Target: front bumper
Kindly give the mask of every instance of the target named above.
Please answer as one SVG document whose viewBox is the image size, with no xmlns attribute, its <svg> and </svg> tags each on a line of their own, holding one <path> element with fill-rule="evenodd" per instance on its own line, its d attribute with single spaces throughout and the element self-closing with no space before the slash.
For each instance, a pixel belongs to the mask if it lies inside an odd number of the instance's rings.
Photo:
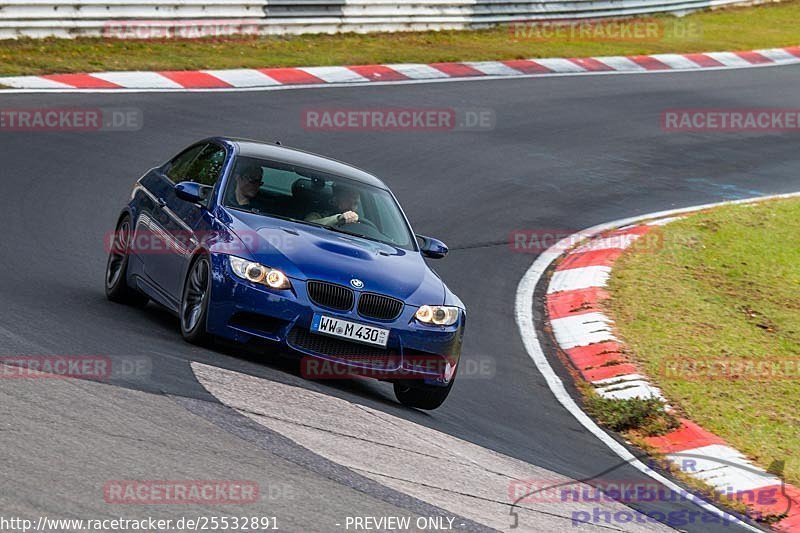
<svg viewBox="0 0 800 533">
<path fill-rule="evenodd" d="M 304 280 L 291 279 L 292 289 L 277 291 L 238 278 L 231 271 L 225 254 L 212 254 L 212 289 L 206 330 L 211 334 L 241 343 L 257 340 L 268 341 L 302 354 L 301 370 L 305 377 L 316 379 L 348 378 L 363 376 L 392 381 L 403 380 L 420 380 L 426 384 L 447 385 L 452 378 L 459 361 L 465 321 L 463 311 L 457 323 L 451 326 L 437 326 L 421 324 L 413 319 L 417 306 L 405 305 L 399 317 L 390 321 L 377 320 L 360 316 L 356 310 L 359 293 L 356 289 L 356 302 L 348 312 L 320 307 L 309 299 Z M 312 333 L 310 329 L 314 313 L 321 314 L 390 330 L 386 348 L 366 345 Z"/>
</svg>

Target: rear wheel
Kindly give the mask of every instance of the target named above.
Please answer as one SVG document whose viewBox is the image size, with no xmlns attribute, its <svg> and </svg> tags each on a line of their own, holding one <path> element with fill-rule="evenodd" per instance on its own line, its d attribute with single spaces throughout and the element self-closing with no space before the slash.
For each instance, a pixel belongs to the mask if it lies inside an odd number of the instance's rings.
<svg viewBox="0 0 800 533">
<path fill-rule="evenodd" d="M 129 256 L 129 251 L 132 234 L 131 221 L 130 216 L 125 215 L 118 224 L 110 248 L 105 277 L 105 291 L 108 299 L 115 302 L 132 305 L 145 305 L 149 298 L 127 285 L 127 271 Z"/>
<path fill-rule="evenodd" d="M 400 403 L 409 407 L 426 410 L 432 410 L 441 406 L 449 394 L 455 380 L 454 375 L 448 385 L 444 386 L 429 385 L 423 384 L 394 383 L 394 391 L 397 398 Z"/>
<path fill-rule="evenodd" d="M 208 256 L 202 255 L 196 258 L 190 267 L 184 287 L 180 310 L 180 323 L 182 336 L 189 342 L 195 344 L 203 344 L 207 341 L 209 336 L 206 330 L 207 311 L 210 297 L 211 277 L 211 268 Z"/>
</svg>

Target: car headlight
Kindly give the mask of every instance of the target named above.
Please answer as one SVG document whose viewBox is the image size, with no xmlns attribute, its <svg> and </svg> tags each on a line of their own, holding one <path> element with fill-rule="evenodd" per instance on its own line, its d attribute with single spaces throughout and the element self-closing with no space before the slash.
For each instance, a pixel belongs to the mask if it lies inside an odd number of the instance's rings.
<svg viewBox="0 0 800 533">
<path fill-rule="evenodd" d="M 415 314 L 415 318 L 419 321 L 424 323 L 449 326 L 455 323 L 459 317 L 459 308 L 448 306 L 434 306 L 424 305 L 419 308 Z"/>
<path fill-rule="evenodd" d="M 282 271 L 234 256 L 228 256 L 230 265 L 233 272 L 239 277 L 254 283 L 258 283 L 274 289 L 289 289 L 291 286 L 289 279 Z"/>
</svg>

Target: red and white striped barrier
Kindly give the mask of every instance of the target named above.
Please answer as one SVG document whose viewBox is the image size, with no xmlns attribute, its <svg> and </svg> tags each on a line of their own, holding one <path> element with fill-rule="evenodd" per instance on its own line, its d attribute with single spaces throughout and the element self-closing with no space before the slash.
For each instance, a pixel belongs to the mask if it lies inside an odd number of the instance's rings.
<svg viewBox="0 0 800 533">
<path fill-rule="evenodd" d="M 609 399 L 658 398 L 665 401 L 660 390 L 652 384 L 642 370 L 627 358 L 621 343 L 613 334 L 613 321 L 603 312 L 601 302 L 609 297 L 605 287 L 614 262 L 626 248 L 639 239 L 652 237 L 653 228 L 670 222 L 676 218 L 663 218 L 658 220 L 621 228 L 596 235 L 588 242 L 569 251 L 560 258 L 548 286 L 546 301 L 549 322 L 557 343 L 586 381 L 592 384 L 597 394 Z M 747 501 L 742 500 L 751 512 L 764 516 L 786 513 L 785 517 L 773 526 L 780 531 L 800 531 L 800 489 L 783 483 L 779 478 L 754 465 L 722 439 L 688 420 L 682 418 L 679 428 L 663 436 L 645 438 L 648 444 L 687 475 L 700 479 L 722 494 L 741 496 L 747 494 Z M 759 497 L 762 493 L 772 497 Z"/>
<path fill-rule="evenodd" d="M 587 58 L 559 58 L 447 63 L 277 68 L 182 71 L 169 71 L 103 72 L 79 74 L 58 74 L 35 76 L 0 77 L 0 85 L 21 89 L 46 90 L 193 90 L 269 88 L 402 82 L 406 83 L 450 79 L 626 73 L 757 67 L 800 63 L 800 46 L 741 52 L 724 52 L 597 57 Z"/>
</svg>

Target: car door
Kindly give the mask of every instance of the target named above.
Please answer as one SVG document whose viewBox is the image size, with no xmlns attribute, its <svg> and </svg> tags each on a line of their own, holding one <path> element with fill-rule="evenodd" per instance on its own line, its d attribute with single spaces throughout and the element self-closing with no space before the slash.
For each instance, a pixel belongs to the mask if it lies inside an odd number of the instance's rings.
<svg viewBox="0 0 800 533">
<path fill-rule="evenodd" d="M 173 189 L 165 209 L 172 219 L 168 230 L 173 233 L 173 239 L 184 246 L 176 246 L 177 253 L 167 256 L 172 262 L 167 268 L 176 274 L 164 282 L 171 294 L 180 302 L 186 274 L 192 258 L 198 246 L 207 239 L 212 228 L 212 216 L 208 209 L 212 193 L 222 174 L 228 154 L 224 147 L 215 143 L 208 143 L 193 161 L 179 179 L 172 178 L 176 183 L 180 181 L 192 181 L 206 186 L 208 194 L 205 200 L 198 204 L 178 198 Z"/>
<path fill-rule="evenodd" d="M 177 198 L 174 188 L 175 184 L 182 181 L 195 181 L 212 187 L 218 179 L 226 157 L 225 148 L 215 143 L 201 143 L 183 151 L 160 170 L 146 185 L 155 202 L 149 217 L 149 240 L 152 250 L 145 258 L 145 271 L 169 307 L 177 308 L 185 270 L 198 244 L 195 228 L 205 208 Z"/>
<path fill-rule="evenodd" d="M 169 307 L 176 307 L 175 299 L 169 295 L 161 285 L 164 280 L 164 270 L 170 262 L 163 257 L 170 245 L 166 228 L 169 224 L 169 217 L 163 209 L 167 204 L 167 198 L 174 193 L 174 183 L 166 173 L 171 172 L 177 176 L 183 169 L 187 169 L 207 144 L 199 143 L 184 150 L 164 165 L 149 172 L 140 181 L 144 195 L 139 204 L 140 208 L 136 223 L 134 243 L 137 257 L 141 263 L 147 284 L 147 292 L 156 300 Z"/>
</svg>

